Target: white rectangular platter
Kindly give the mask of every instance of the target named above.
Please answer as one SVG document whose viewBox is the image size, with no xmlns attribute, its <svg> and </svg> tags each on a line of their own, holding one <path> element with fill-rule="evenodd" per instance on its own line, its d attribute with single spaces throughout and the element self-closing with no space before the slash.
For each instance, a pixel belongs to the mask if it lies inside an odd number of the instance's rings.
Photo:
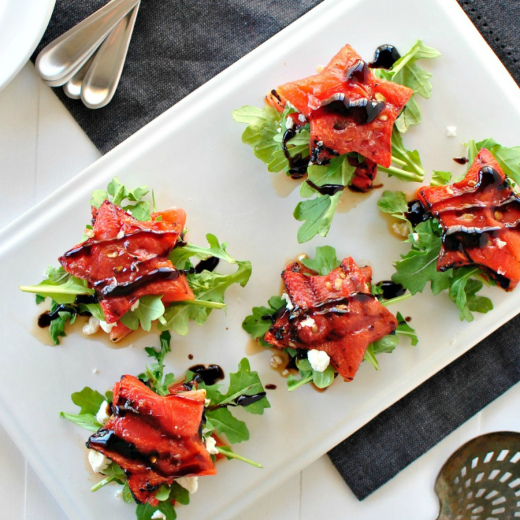
<svg viewBox="0 0 520 520">
<path fill-rule="evenodd" d="M 124 373 L 138 374 L 148 360 L 142 347 L 159 343 L 155 335 L 140 339 L 131 347 L 119 349 L 72 333 L 56 348 L 42 345 L 33 334 L 36 311 L 32 297 L 18 291 L 18 285 L 38 283 L 46 266 L 56 264 L 58 256 L 77 242 L 89 218 L 88 200 L 93 189 L 103 188 L 114 175 L 129 185 L 147 184 L 155 189 L 159 209 L 177 204 L 188 212 L 189 241 L 202 244 L 207 231 L 230 243 L 229 251 L 238 259 L 251 259 L 254 272 L 248 287 L 229 290 L 227 314 L 215 311 L 203 327 L 193 325 L 187 338 L 173 337 L 173 351 L 167 358 L 168 367 L 180 376 L 193 363 L 219 363 L 229 374 L 245 354 L 248 338 L 240 324 L 253 306 L 262 304 L 280 289 L 279 275 L 287 260 L 302 252 L 313 254 L 315 246 L 331 244 L 341 256 L 352 255 L 358 263 L 371 262 L 375 281 L 389 278 L 393 263 L 406 248 L 387 232 L 387 224 L 378 213 L 376 203 L 381 190 L 360 198 L 345 192 L 344 199 L 355 198 L 357 204 L 344 203 L 351 210 L 337 213 L 327 239 L 319 237 L 302 246 L 295 241 L 298 224 L 291 215 L 298 200 L 297 188 L 289 193 L 287 182 L 278 183 L 240 138 L 244 127 L 231 121 L 232 110 L 245 104 L 262 105 L 264 93 L 287 81 L 313 74 L 317 65 L 324 65 L 347 42 L 368 60 L 380 43 L 391 43 L 404 51 L 419 38 L 444 54 L 436 62 L 423 64 L 433 72 L 433 98 L 420 101 L 425 119 L 404 137 L 408 149 L 419 148 L 427 171 L 449 169 L 458 174 L 464 170 L 450 159 L 461 154 L 463 140 L 491 136 L 506 145 L 520 144 L 520 96 L 519 89 L 454 0 L 328 0 L 166 112 L 0 233 L 2 344 L 0 351 L 0 420 L 72 520 L 134 519 L 133 507 L 114 499 L 114 488 L 109 485 L 93 495 L 89 489 L 96 479 L 87 469 L 84 443 L 89 433 L 59 418 L 59 411 L 76 412 L 69 395 L 87 385 L 105 391 Z M 178 510 L 181 519 L 226 519 L 300 470 L 477 343 L 519 311 L 520 290 L 507 295 L 497 288 L 490 290 L 496 309 L 471 323 L 459 322 L 457 310 L 444 294 L 434 298 L 428 290 L 394 309 L 411 316 L 420 338 L 419 347 L 401 346 L 391 355 L 381 355 L 379 373 L 364 363 L 352 384 L 337 383 L 323 395 L 308 387 L 289 394 L 281 377 L 269 367 L 269 351 L 254 355 L 249 359 L 264 381 L 279 386 L 268 394 L 273 406 L 262 416 L 247 416 L 252 440 L 235 448 L 244 455 L 264 463 L 263 471 L 237 462 L 219 463 L 219 476 L 203 478 L 190 506 Z M 387 189 L 415 189 L 380 176 Z M 446 138 L 446 126 L 458 126 L 458 138 Z"/>
</svg>

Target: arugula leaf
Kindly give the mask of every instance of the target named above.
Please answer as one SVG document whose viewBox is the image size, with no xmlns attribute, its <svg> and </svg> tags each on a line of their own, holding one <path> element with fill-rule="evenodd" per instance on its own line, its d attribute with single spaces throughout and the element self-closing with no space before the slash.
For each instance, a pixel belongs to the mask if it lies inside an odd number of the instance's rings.
<svg viewBox="0 0 520 520">
<path fill-rule="evenodd" d="M 425 45 L 419 39 L 410 50 L 397 61 L 394 64 L 390 70 L 386 71 L 378 69 L 374 71 L 377 76 L 414 89 L 414 94 L 407 104 L 406 109 L 396 121 L 395 125 L 399 132 L 405 133 L 409 127 L 421 123 L 422 117 L 420 108 L 416 101 L 416 95 L 420 95 L 424 98 L 430 98 L 432 87 L 430 80 L 432 74 L 419 67 L 416 62 L 420 59 L 433 59 L 439 57 L 440 53 L 435 49 Z"/>
<path fill-rule="evenodd" d="M 451 172 L 443 171 L 437 171 L 433 171 L 432 179 L 430 183 L 431 186 L 440 186 L 450 184 L 450 183 L 452 179 L 452 174 Z"/>
<path fill-rule="evenodd" d="M 169 499 L 179 503 L 183 505 L 188 505 L 190 502 L 190 495 L 189 491 L 184 488 L 174 481 L 170 489 L 170 494 Z"/>
<path fill-rule="evenodd" d="M 118 177 L 114 177 L 108 185 L 106 190 L 95 190 L 92 195 L 92 199 L 90 200 L 90 204 L 97 209 L 106 200 L 108 200 L 114 204 L 121 206 L 121 203 L 125 200 L 136 202 L 140 201 L 149 191 L 146 186 L 143 186 L 132 189 L 130 189 L 120 183 Z"/>
<path fill-rule="evenodd" d="M 164 363 L 164 359 L 167 353 L 171 352 L 170 342 L 171 340 L 171 335 L 169 331 L 163 331 L 160 336 L 160 348 L 158 352 L 154 347 L 145 347 L 148 357 L 156 358 L 156 362 L 146 367 L 145 372 L 137 376 L 141 379 L 149 383 L 152 390 L 159 395 L 163 396 L 169 394 L 168 388 L 174 381 L 174 374 L 167 374 L 163 376 L 165 367 Z"/>
<path fill-rule="evenodd" d="M 234 264 L 237 262 L 234 258 L 230 256 L 226 249 L 227 249 L 228 243 L 220 244 L 217 237 L 212 234 L 207 234 L 206 238 L 210 247 L 208 248 L 200 247 L 193 244 L 189 243 L 182 247 L 178 247 L 174 248 L 169 258 L 171 262 L 175 265 L 177 269 L 182 270 L 188 268 L 190 263 L 189 259 L 195 257 L 201 260 L 206 260 L 211 257 L 216 257 L 229 263 Z"/>
<path fill-rule="evenodd" d="M 399 130 L 394 126 L 392 133 L 392 166 L 386 168 L 378 165 L 378 170 L 387 173 L 390 177 L 394 176 L 405 182 L 422 182 L 424 179 L 424 169 L 422 165 L 418 150 L 411 151 L 407 150 L 404 145 Z"/>
<path fill-rule="evenodd" d="M 356 167 L 350 164 L 348 159 L 349 155 L 345 154 L 338 157 L 334 157 L 327 165 L 312 165 L 308 167 L 308 180 L 313 182 L 316 186 L 322 186 L 326 184 L 330 184 L 348 186 L 353 179 Z M 303 182 L 300 188 L 300 195 L 304 198 L 308 198 L 314 195 L 316 191 L 309 183 Z"/>
<path fill-rule="evenodd" d="M 224 304 L 225 290 L 235 282 L 244 287 L 251 276 L 252 269 L 250 261 L 234 261 L 239 268 L 234 273 L 226 275 L 215 272 L 204 271 L 200 273 L 187 274 L 187 279 L 198 303 L 191 301 L 171 303 L 164 313 L 164 320 L 158 324 L 159 330 L 173 330 L 182 336 L 187 334 L 189 319 L 193 320 L 199 325 L 205 322 L 212 310 L 213 304 Z"/>
<path fill-rule="evenodd" d="M 398 312 L 396 317 L 399 324 L 395 332 L 400 336 L 406 336 L 410 338 L 412 346 L 416 346 L 418 343 L 418 337 L 415 330 L 405 320 L 400 312 Z"/>
<path fill-rule="evenodd" d="M 332 196 L 326 195 L 322 195 L 316 198 L 298 203 L 293 216 L 299 221 L 305 222 L 299 229 L 297 235 L 298 243 L 303 243 L 308 241 L 318 234 L 324 237 L 326 237 L 330 228 L 335 210 L 340 199 L 341 191 Z"/>
<path fill-rule="evenodd" d="M 455 302 L 460 311 L 460 321 L 465 320 L 471 322 L 474 318 L 471 311 L 486 313 L 493 309 L 493 305 L 490 299 L 486 297 L 476 296 L 476 293 L 482 289 L 484 280 L 487 284 L 487 278 L 483 277 L 481 269 L 474 267 L 462 267 L 464 268 L 455 269 L 449 289 L 449 295 L 451 300 Z"/>
<path fill-rule="evenodd" d="M 393 192 L 386 189 L 377 203 L 380 211 L 391 214 L 397 218 L 404 217 L 404 214 L 408 212 L 408 201 L 406 196 L 403 192 L 399 191 Z"/>
<path fill-rule="evenodd" d="M 258 468 L 262 468 L 264 467 L 260 464 L 244 457 L 240 455 L 233 451 L 230 447 L 226 446 L 218 446 L 217 449 L 221 454 L 225 455 L 228 460 L 233 459 L 240 460 Z"/>
<path fill-rule="evenodd" d="M 69 414 L 64 412 L 60 412 L 60 417 L 66 419 L 83 428 L 87 430 L 96 432 L 96 431 L 103 426 L 97 422 L 95 415 L 89 414 L 77 414 L 79 415 Z"/>
<path fill-rule="evenodd" d="M 401 255 L 401 260 L 397 261 L 394 265 L 396 272 L 392 277 L 393 281 L 402 285 L 411 292 L 412 295 L 423 291 L 427 283 L 430 283 L 433 294 L 436 295 L 449 287 L 450 281 L 450 272 L 437 272 L 437 262 L 442 244 L 441 231 L 438 221 L 433 219 L 419 224 L 415 227 L 415 232 L 409 237 L 408 241 L 412 243 L 412 249 L 405 255 Z"/>
<path fill-rule="evenodd" d="M 122 493 L 122 498 L 124 502 L 130 504 L 135 503 L 133 496 L 129 487 L 128 481 L 126 481 L 123 488 Z"/>
<path fill-rule="evenodd" d="M 121 208 L 130 213 L 134 218 L 140 221 L 150 221 L 151 219 L 150 209 L 150 205 L 148 201 L 140 201 L 133 205 L 128 205 Z"/>
<path fill-rule="evenodd" d="M 245 422 L 235 418 L 231 413 L 228 408 L 224 407 L 222 408 L 218 408 L 214 410 L 208 410 L 206 413 L 217 433 L 226 436 L 231 444 L 238 443 L 249 440 L 249 431 Z"/>
<path fill-rule="evenodd" d="M 136 514 L 137 520 L 151 520 L 152 516 L 158 511 L 162 512 L 165 516 L 167 520 L 176 520 L 177 516 L 175 509 L 172 503 L 168 501 L 169 502 L 160 502 L 157 506 L 153 506 L 149 504 L 138 504 L 136 508 Z"/>
<path fill-rule="evenodd" d="M 289 167 L 288 161 L 284 154 L 282 140 L 283 135 L 287 129 L 286 124 L 287 115 L 296 111 L 287 103 L 284 113 L 280 113 L 270 105 L 266 104 L 263 110 L 249 105 L 233 111 L 234 121 L 248 125 L 242 136 L 242 141 L 253 147 L 255 156 L 264 162 L 270 172 L 288 171 Z M 289 154 L 293 157 L 299 154 L 308 155 L 310 135 L 307 125 L 297 131 L 296 136 L 288 141 L 287 146 Z"/>
<path fill-rule="evenodd" d="M 52 320 L 50 324 L 49 331 L 52 340 L 55 345 L 59 345 L 60 343 L 59 337 L 66 337 L 65 328 L 68 322 L 73 323 L 77 315 L 67 311 L 61 311 L 57 313 L 59 317 Z"/>
<path fill-rule="evenodd" d="M 98 412 L 102 404 L 106 400 L 105 396 L 94 390 L 89 387 L 84 387 L 80 392 L 76 392 L 71 395 L 71 398 L 74 404 L 80 407 L 80 414 L 91 414 L 95 416 Z"/>
<path fill-rule="evenodd" d="M 139 306 L 133 311 L 129 311 L 121 317 L 120 321 L 129 328 L 133 330 L 137 330 L 140 324 L 144 331 L 151 331 L 152 320 L 153 321 L 161 318 L 165 312 L 165 307 L 162 301 L 161 302 L 162 295 L 147 295 L 139 299 Z"/>
<path fill-rule="evenodd" d="M 271 316 L 277 312 L 281 307 L 285 307 L 286 302 L 278 296 L 274 296 L 269 299 L 268 303 L 269 307 L 253 307 L 252 311 L 252 315 L 247 316 L 242 323 L 242 328 L 251 335 L 252 338 L 258 341 L 261 346 L 270 347 L 270 346 L 263 338 L 264 336 L 272 325 L 271 319 L 264 319 L 265 316 Z"/>
<path fill-rule="evenodd" d="M 338 260 L 335 248 L 328 246 L 324 246 L 320 247 L 316 247 L 316 255 L 314 259 L 306 258 L 302 258 L 301 262 L 307 267 L 315 271 L 320 275 L 326 275 L 339 266 L 341 262 Z"/>
</svg>

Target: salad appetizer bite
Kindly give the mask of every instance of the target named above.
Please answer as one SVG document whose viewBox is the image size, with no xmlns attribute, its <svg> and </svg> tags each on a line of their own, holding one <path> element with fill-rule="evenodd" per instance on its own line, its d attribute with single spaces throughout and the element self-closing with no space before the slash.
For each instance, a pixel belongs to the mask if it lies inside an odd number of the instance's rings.
<svg viewBox="0 0 520 520">
<path fill-rule="evenodd" d="M 286 354 L 289 360 L 282 375 L 288 375 L 287 381 L 289 392 L 309 382 L 321 389 L 330 386 L 338 374 L 347 382 L 352 381 L 362 361 L 366 360 L 378 369 L 377 354 L 385 352 L 393 352 L 402 335 L 410 337 L 414 346 L 418 341 L 415 332 L 399 312 L 396 317 L 386 308 L 389 304 L 405 300 L 410 296 L 400 285 L 387 281 L 372 286 L 372 269 L 368 267 L 358 267 L 352 258 L 348 257 L 339 262 L 335 249 L 329 246 L 316 248 L 316 258 L 311 259 L 303 255 L 286 267 L 281 276 L 284 284 L 284 291 L 281 297 L 275 295 L 269 300 L 268 307 L 253 307 L 253 314 L 244 319 L 243 328 L 261 345 Z M 275 353 L 271 359 L 271 365 L 277 365 L 284 360 Z M 300 372 L 299 380 L 289 373 L 292 368 Z"/>
<path fill-rule="evenodd" d="M 517 228 L 520 221 L 520 198 L 515 189 L 520 177 L 520 147 L 508 148 L 501 146 L 492 139 L 477 142 L 470 141 L 468 155 L 469 168 L 464 176 L 451 183 L 452 174 L 448 172 L 434 172 L 431 185 L 419 188 L 415 199 L 409 202 L 404 193 L 386 191 L 378 203 L 380 209 L 403 222 L 394 225 L 394 229 L 400 230 L 412 247 L 410 251 L 394 264 L 396 271 L 392 278 L 394 282 L 401 284 L 413 294 L 423 291 L 428 282 L 435 295 L 447 289 L 450 299 L 458 306 L 461 320 L 473 321 L 473 312 L 488 313 L 493 307 L 491 299 L 477 294 L 484 285 L 498 285 L 506 291 L 514 290 L 520 279 L 520 233 Z"/>
<path fill-rule="evenodd" d="M 257 373 L 251 370 L 247 359 L 242 359 L 236 373 L 231 373 L 228 391 L 223 394 L 215 374 L 216 364 L 208 368 L 200 364 L 187 371 L 185 380 L 175 383 L 173 374 L 164 374 L 164 357 L 170 350 L 170 333 L 162 332 L 160 351 L 152 347 L 147 348 L 148 355 L 156 361 L 137 377 L 124 374 L 111 391 L 102 394 L 88 387 L 72 395 L 72 401 L 81 409 L 77 415 L 62 412 L 60 416 L 94 433 L 86 441 L 89 462 L 94 472 L 104 476 L 91 490 L 96 491 L 113 481 L 122 487 L 115 495 L 127 503 L 136 504 L 136 516 L 138 520 L 162 519 L 176 520 L 175 505 L 190 503 L 190 495 L 197 491 L 199 477 L 217 475 L 216 461 L 220 459 L 236 459 L 262 469 L 261 464 L 242 457 L 224 442 L 221 435 L 230 443 L 239 443 L 249 439 L 249 431 L 245 423 L 233 415 L 231 410 L 239 405 L 247 412 L 261 415 L 270 405 Z"/>
<path fill-rule="evenodd" d="M 201 325 L 213 309 L 225 309 L 224 296 L 227 288 L 235 282 L 245 287 L 251 275 L 250 261 L 238 261 L 229 255 L 226 243 L 220 244 L 215 235 L 207 234 L 209 247 L 204 248 L 186 242 L 186 211 L 174 207 L 157 213 L 153 196 L 153 209 L 143 197 L 149 192 L 145 185 L 131 190 L 114 178 L 105 190 L 95 190 L 90 202 L 92 209 L 92 225 L 87 225 L 82 241 L 59 257 L 60 267 L 49 267 L 46 272 L 47 278 L 38 285 L 19 287 L 23 291 L 36 294 L 36 302 L 41 304 L 48 296 L 51 300 L 51 309 L 40 316 L 38 321 L 39 327 L 48 327 L 54 344 L 59 344 L 59 338 L 65 335 L 66 324 L 75 322 L 78 315 L 90 316 L 82 331 L 88 335 L 96 333 L 101 327 L 115 343 L 139 328 L 149 331 L 156 320 L 159 330 L 173 330 L 181 335 L 187 334 L 190 319 Z M 225 275 L 214 271 L 220 260 L 237 265 L 235 273 Z M 195 266 L 191 260 L 198 260 Z"/>
<path fill-rule="evenodd" d="M 234 120 L 248 125 L 242 136 L 243 142 L 252 146 L 257 157 L 265 163 L 270 172 L 283 172 L 294 179 L 306 178 L 301 185 L 300 194 L 306 200 L 299 203 L 294 212 L 295 218 L 303 223 L 298 232 L 298 241 L 302 244 L 318 234 L 326 237 L 342 191 L 347 187 L 355 191 L 365 192 L 372 189 L 378 169 L 405 182 L 423 182 L 424 171 L 417 151 L 410 152 L 404 146 L 401 136 L 411 126 L 421 122 L 421 113 L 416 97 L 430 98 L 432 86 L 430 82 L 431 74 L 418 66 L 417 61 L 426 58 L 437 58 L 441 53 L 419 41 L 402 57 L 392 45 L 382 45 L 377 49 L 373 63 L 366 63 L 349 44 L 344 46 L 325 68 L 316 75 L 279 86 L 268 95 L 263 109 L 247 105 L 233 112 Z"/>
</svg>

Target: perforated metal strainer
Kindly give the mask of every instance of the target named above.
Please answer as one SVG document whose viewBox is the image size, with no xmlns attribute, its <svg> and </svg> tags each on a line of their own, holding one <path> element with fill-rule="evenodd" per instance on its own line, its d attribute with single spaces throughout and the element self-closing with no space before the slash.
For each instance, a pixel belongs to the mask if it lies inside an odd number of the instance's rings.
<svg viewBox="0 0 520 520">
<path fill-rule="evenodd" d="M 496 432 L 477 437 L 463 445 L 449 458 L 440 471 L 435 484 L 435 490 L 440 502 L 440 512 L 437 520 L 520 520 L 520 433 L 512 432 Z"/>
</svg>

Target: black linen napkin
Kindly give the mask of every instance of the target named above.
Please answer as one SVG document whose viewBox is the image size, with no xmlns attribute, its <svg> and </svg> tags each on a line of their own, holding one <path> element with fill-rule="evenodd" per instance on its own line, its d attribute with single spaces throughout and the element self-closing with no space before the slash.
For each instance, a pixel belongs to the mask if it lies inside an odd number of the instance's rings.
<svg viewBox="0 0 520 520">
<path fill-rule="evenodd" d="M 316 5 L 321 0 L 267 0 L 255 2 L 244 0 L 200 0 L 189 2 L 178 0 L 143 0 L 119 88 L 112 102 L 101 110 L 89 110 L 79 102 L 68 99 L 60 88 L 54 90 L 101 152 L 107 152 L 192 91 Z M 329 455 L 335 466 L 358 498 L 363 499 L 436 444 L 452 431 L 520 380 L 520 342 L 517 337 L 520 321 L 517 317 L 380 415 L 331 451 Z M 516 80 L 520 82 L 517 48 L 520 41 L 520 3 L 515 0 L 458 0 L 461 5 Z M 33 59 L 44 46 L 106 3 L 106 0 L 57 0 L 51 23 Z"/>
</svg>

